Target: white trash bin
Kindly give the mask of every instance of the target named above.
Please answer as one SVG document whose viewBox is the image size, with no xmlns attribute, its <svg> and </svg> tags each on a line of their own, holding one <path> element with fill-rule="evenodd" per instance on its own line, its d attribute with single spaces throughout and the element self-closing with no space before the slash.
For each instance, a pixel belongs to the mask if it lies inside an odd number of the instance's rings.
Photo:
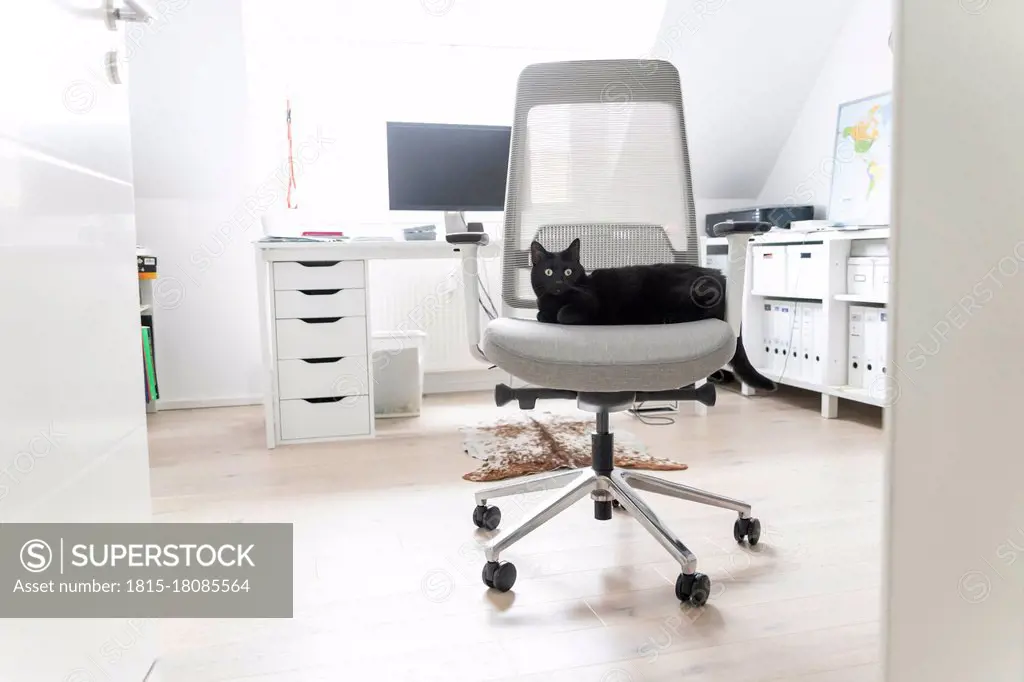
<svg viewBox="0 0 1024 682">
<path fill-rule="evenodd" d="M 427 335 L 424 331 L 401 331 L 376 332 L 372 335 L 374 394 L 375 417 L 382 418 L 419 416 L 422 404 L 425 346 Z"/>
</svg>

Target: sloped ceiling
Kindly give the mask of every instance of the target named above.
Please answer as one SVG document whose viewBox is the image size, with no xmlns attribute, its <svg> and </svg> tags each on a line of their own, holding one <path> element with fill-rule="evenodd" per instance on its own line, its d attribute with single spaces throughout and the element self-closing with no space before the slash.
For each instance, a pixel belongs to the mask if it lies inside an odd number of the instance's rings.
<svg viewBox="0 0 1024 682">
<path fill-rule="evenodd" d="M 679 71 L 682 84 L 687 133 L 695 196 L 704 199 L 758 196 L 812 88 L 824 62 L 855 2 L 848 0 L 667 0 L 665 13 L 651 56 L 671 61 Z"/>
</svg>

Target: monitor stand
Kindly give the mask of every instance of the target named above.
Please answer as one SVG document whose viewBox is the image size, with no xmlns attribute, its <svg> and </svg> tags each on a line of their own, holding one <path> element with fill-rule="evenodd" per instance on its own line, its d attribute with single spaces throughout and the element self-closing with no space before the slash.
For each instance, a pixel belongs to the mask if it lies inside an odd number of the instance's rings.
<svg viewBox="0 0 1024 682">
<path fill-rule="evenodd" d="M 459 211 L 444 211 L 444 218 L 446 234 L 463 233 L 468 232 L 468 227 L 463 212 Z"/>
</svg>

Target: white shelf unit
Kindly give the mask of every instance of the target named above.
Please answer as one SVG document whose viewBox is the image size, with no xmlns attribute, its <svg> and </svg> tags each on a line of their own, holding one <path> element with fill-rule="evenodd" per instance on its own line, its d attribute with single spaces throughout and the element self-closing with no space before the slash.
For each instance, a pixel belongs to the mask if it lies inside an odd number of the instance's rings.
<svg viewBox="0 0 1024 682">
<path fill-rule="evenodd" d="M 857 240 L 875 240 L 873 246 L 888 245 L 889 228 L 856 229 L 826 230 L 804 233 L 777 232 L 752 238 L 747 254 L 742 333 L 750 360 L 764 374 L 778 383 L 820 393 L 822 417 L 837 418 L 839 398 L 881 407 L 885 407 L 888 392 L 848 386 L 850 305 L 884 306 L 887 298 L 874 294 L 847 294 L 847 262 Z M 807 373 L 772 372 L 770 356 L 761 342 L 765 337 L 763 306 L 789 302 L 821 305 L 820 317 L 814 318 L 824 323 L 824 330 L 814 329 L 821 342 L 817 347 L 825 350 L 819 360 L 822 365 L 808 373 L 817 375 L 817 380 L 807 379 Z M 787 253 L 807 258 L 806 263 L 818 262 L 795 274 L 787 269 L 786 274 L 775 278 L 774 286 L 766 286 L 766 278 L 758 276 L 759 258 L 768 263 L 767 250 L 757 247 L 777 247 L 773 252 L 780 253 L 788 247 L 797 247 Z M 755 390 L 743 385 L 743 393 L 750 396 Z"/>
</svg>

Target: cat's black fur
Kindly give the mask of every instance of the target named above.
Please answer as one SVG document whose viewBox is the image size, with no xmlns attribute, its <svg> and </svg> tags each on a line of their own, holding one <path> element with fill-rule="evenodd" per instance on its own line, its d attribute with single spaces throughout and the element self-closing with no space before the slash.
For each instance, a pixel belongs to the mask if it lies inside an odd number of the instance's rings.
<svg viewBox="0 0 1024 682">
<path fill-rule="evenodd" d="M 596 269 L 587 274 L 580 261 L 580 241 L 576 238 L 564 252 L 549 252 L 535 240 L 531 245 L 531 283 L 538 302 L 538 321 L 575 325 L 633 325 L 693 322 L 705 319 L 726 319 L 726 279 L 720 271 L 686 264 L 662 264 Z M 775 383 L 758 373 L 747 357 L 739 337 L 731 366 L 736 376 L 749 386 L 770 392 L 776 389 Z"/>
</svg>

